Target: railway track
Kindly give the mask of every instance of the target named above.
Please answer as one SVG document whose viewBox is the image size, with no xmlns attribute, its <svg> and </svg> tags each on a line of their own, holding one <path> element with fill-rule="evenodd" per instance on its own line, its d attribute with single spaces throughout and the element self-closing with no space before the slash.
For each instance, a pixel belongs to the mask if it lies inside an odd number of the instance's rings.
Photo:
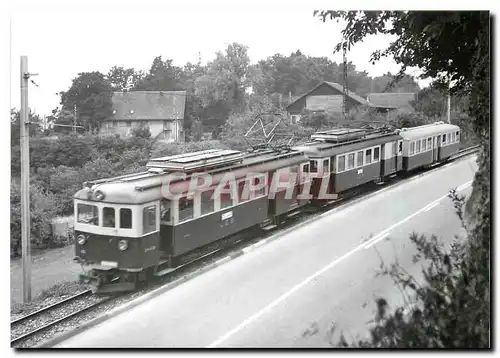
<svg viewBox="0 0 500 358">
<path fill-rule="evenodd" d="M 77 294 L 12 321 L 11 322 L 11 346 L 14 346 L 36 335 L 40 334 L 56 325 L 75 317 L 112 299 L 112 297 L 98 297 L 92 296 L 92 290 L 87 290 Z"/>
<path fill-rule="evenodd" d="M 273 235 L 278 231 L 292 227 L 299 222 L 308 221 L 318 214 L 326 212 L 351 201 L 377 191 L 375 188 L 381 188 L 375 184 L 361 190 L 356 190 L 337 202 L 331 203 L 313 211 L 306 211 L 290 220 L 286 220 L 283 224 L 269 231 L 263 231 L 259 234 L 246 231 L 221 240 L 198 250 L 183 258 L 177 267 L 166 275 L 152 282 L 151 286 L 146 288 L 143 293 L 157 288 L 180 277 L 187 272 L 224 257 Z M 32 337 L 40 334 L 60 324 L 112 300 L 114 296 L 103 297 L 93 296 L 91 289 L 78 294 L 15 320 L 11 321 L 11 346 L 13 347 Z M 479 150 L 479 146 L 473 146 L 462 150 L 450 158 L 451 161 L 473 154 Z M 421 170 L 409 176 L 397 177 L 385 183 L 384 186 L 390 186 L 418 175 L 429 170 Z M 31 330 L 19 328 L 26 327 L 28 322 L 39 320 L 43 323 Z M 439 166 L 446 164 L 442 162 Z M 72 311 L 72 307 L 77 308 Z"/>
</svg>

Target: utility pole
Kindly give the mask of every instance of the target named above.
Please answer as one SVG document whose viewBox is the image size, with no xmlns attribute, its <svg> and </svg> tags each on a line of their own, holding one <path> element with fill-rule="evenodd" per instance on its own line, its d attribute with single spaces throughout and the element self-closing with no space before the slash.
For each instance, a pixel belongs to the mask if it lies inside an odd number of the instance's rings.
<svg viewBox="0 0 500 358">
<path fill-rule="evenodd" d="M 29 125 L 28 86 L 28 81 L 31 75 L 37 75 L 28 73 L 28 61 L 27 56 L 21 56 L 21 97 L 20 120 L 20 134 L 21 156 L 21 214 L 22 236 L 22 257 L 23 279 L 23 302 L 27 303 L 31 301 L 31 265 L 30 230 L 30 203 L 29 180 Z"/>
</svg>

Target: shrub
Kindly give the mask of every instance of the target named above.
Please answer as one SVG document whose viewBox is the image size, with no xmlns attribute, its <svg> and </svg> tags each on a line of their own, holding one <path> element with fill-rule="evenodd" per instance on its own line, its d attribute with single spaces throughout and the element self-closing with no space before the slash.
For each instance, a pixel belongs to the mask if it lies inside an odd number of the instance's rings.
<svg viewBox="0 0 500 358">
<path fill-rule="evenodd" d="M 55 210 L 56 206 L 56 198 L 51 194 L 46 193 L 40 188 L 32 184 L 30 187 L 30 231 L 31 235 L 30 239 L 33 247 L 47 247 L 51 240 L 51 220 L 56 214 Z M 16 256 L 21 254 L 21 216 L 20 187 L 12 183 L 11 186 L 11 222 L 10 226 L 11 232 L 11 255 Z"/>
</svg>

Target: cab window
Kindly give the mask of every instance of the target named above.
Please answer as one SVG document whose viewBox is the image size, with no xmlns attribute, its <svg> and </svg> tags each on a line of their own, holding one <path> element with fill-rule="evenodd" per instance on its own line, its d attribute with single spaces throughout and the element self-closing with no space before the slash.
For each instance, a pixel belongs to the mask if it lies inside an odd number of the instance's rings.
<svg viewBox="0 0 500 358">
<path fill-rule="evenodd" d="M 115 226 L 115 209 L 110 207 L 104 207 L 103 210 L 103 227 L 110 227 L 114 228 Z"/>
<path fill-rule="evenodd" d="M 127 208 L 121 208 L 120 211 L 120 228 L 127 229 L 131 229 L 132 227 L 132 213 L 131 209 Z"/>
<path fill-rule="evenodd" d="M 152 205 L 152 206 L 145 207 L 143 210 L 143 235 L 156 231 L 156 206 Z"/>
<path fill-rule="evenodd" d="M 77 222 L 85 224 L 94 225 L 98 225 L 98 210 L 97 206 L 79 203 L 77 205 Z"/>
</svg>

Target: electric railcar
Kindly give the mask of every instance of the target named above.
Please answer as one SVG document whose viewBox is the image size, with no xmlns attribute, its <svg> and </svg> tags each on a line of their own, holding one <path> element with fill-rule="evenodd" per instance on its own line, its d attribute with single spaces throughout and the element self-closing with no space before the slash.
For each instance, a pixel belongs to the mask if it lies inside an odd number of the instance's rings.
<svg viewBox="0 0 500 358">
<path fill-rule="evenodd" d="M 134 290 L 139 282 L 153 275 L 161 275 L 174 269 L 176 257 L 243 230 L 259 226 L 265 229 L 276 227 L 283 219 L 298 214 L 304 205 L 336 200 L 346 191 L 370 182 L 382 181 L 389 176 L 445 161 L 459 150 L 460 130 L 457 126 L 439 123 L 392 132 L 360 129 L 335 129 L 314 134 L 311 141 L 303 146 L 282 151 L 266 150 L 250 153 L 228 150 L 209 150 L 153 159 L 148 164 L 148 171 L 85 183 L 83 188 L 74 195 L 75 226 L 75 261 L 81 264 L 87 272 L 79 277 L 82 282 L 89 283 L 101 292 Z"/>
</svg>

